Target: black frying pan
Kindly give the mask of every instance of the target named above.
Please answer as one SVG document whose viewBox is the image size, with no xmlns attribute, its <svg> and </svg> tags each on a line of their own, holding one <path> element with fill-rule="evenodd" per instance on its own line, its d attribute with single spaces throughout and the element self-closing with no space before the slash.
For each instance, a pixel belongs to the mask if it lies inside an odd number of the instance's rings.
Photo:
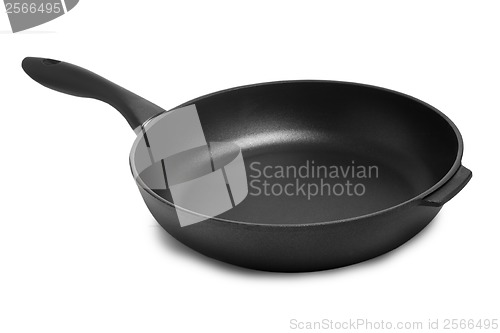
<svg viewBox="0 0 500 333">
<path fill-rule="evenodd" d="M 231 209 L 184 227 L 179 224 L 179 215 L 183 208 L 174 204 L 169 189 L 149 185 L 148 172 L 156 167 L 138 170 L 140 145 L 150 148 L 145 130 L 149 123 L 168 124 L 169 118 L 163 109 L 85 69 L 66 63 L 48 59 L 25 58 L 22 67 L 32 79 L 49 88 L 72 95 L 95 98 L 108 103 L 117 109 L 139 135 L 131 151 L 131 167 L 148 208 L 164 229 L 181 242 L 207 256 L 233 264 L 259 270 L 294 272 L 321 270 L 349 265 L 381 255 L 401 245 L 418 233 L 434 218 L 444 204 L 459 192 L 471 178 L 472 172 L 461 165 L 463 142 L 458 129 L 446 116 L 431 106 L 411 97 L 394 91 L 367 85 L 330 81 L 292 81 L 265 83 L 229 89 L 192 100 L 178 107 L 196 106 L 200 124 L 207 142 L 232 142 L 241 150 L 248 183 L 248 195 L 235 206 L 233 196 Z M 324 178 L 331 186 L 327 193 L 320 195 L 299 190 L 302 183 L 316 190 L 324 185 Z M 302 177 L 295 172 L 301 168 L 311 173 L 338 170 L 335 175 Z M 185 163 L 185 170 L 196 168 L 201 157 L 195 153 L 191 163 Z M 354 185 L 362 184 L 357 193 L 348 194 L 347 181 Z M 365 166 L 365 176 L 344 172 L 350 165 L 358 172 Z M 375 167 L 377 175 L 366 176 L 367 167 Z M 159 159 L 154 165 L 165 168 L 165 160 Z M 269 180 L 268 194 L 264 193 L 264 180 Z M 287 166 L 296 174 L 282 175 Z M 229 194 L 231 189 L 226 169 L 225 177 Z M 334 194 L 330 189 L 339 184 L 343 185 Z M 288 184 L 292 184 L 286 194 L 280 191 Z M 212 172 L 216 170 L 212 159 Z M 197 211 L 185 210 L 195 215 Z"/>
</svg>

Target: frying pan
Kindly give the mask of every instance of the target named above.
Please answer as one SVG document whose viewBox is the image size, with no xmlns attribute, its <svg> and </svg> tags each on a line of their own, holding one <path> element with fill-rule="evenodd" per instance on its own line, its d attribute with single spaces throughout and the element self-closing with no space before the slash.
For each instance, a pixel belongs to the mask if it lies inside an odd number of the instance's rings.
<svg viewBox="0 0 500 333">
<path fill-rule="evenodd" d="M 71 64 L 50 59 L 25 58 L 21 66 L 32 79 L 49 88 L 71 95 L 94 98 L 108 103 L 119 111 L 138 134 L 130 155 L 130 164 L 141 194 L 151 213 L 163 228 L 180 242 L 205 255 L 225 262 L 253 269 L 284 272 L 299 272 L 329 269 L 357 263 L 383 254 L 405 243 L 425 227 L 438 213 L 444 204 L 457 194 L 471 178 L 472 172 L 461 165 L 463 142 L 457 127 L 442 113 L 424 102 L 401 93 L 369 85 L 332 81 L 288 81 L 257 84 L 228 89 L 191 100 L 172 110 L 167 111 L 91 72 Z M 138 155 L 144 154 L 148 124 L 155 122 L 157 134 L 163 134 L 171 140 L 155 142 L 158 147 L 189 141 L 198 134 L 184 135 L 182 126 L 173 125 L 170 114 L 187 115 L 197 113 L 196 121 L 209 150 L 212 143 L 230 143 L 238 147 L 247 183 L 240 182 L 245 196 L 235 204 L 233 195 L 231 208 L 206 214 L 178 205 L 171 190 L 154 186 L 146 174 L 160 165 L 165 169 L 165 160 L 160 157 L 144 168 Z M 216 190 L 203 185 L 184 197 L 197 204 L 217 202 Z M 197 169 L 201 155 L 195 153 L 192 158 L 182 159 L 185 170 Z M 215 168 L 213 159 L 211 175 L 223 169 L 228 192 L 235 188 L 228 180 L 228 167 Z M 198 222 L 183 226 L 179 218 L 184 213 L 200 217 Z M 349 181 L 358 187 L 357 192 L 350 189 L 344 186 Z M 366 175 L 369 167 L 375 168 L 376 175 Z M 331 186 L 342 185 L 332 194 Z M 316 193 L 326 187 L 329 193 Z M 229 154 L 223 147 L 221 157 Z"/>
</svg>

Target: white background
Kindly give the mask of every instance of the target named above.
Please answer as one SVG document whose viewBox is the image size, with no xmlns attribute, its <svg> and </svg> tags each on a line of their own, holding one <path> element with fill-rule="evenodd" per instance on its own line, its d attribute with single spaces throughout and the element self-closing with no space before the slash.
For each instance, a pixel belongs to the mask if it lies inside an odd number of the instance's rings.
<svg viewBox="0 0 500 333">
<path fill-rule="evenodd" d="M 0 211 L 0 332 L 291 332 L 289 320 L 313 321 L 322 319 L 345 320 L 360 318 L 389 321 L 499 318 L 499 273 L 498 157 L 500 98 L 500 3 L 496 1 L 254 1 L 250 2 L 82 0 L 68 15 L 23 33 L 11 34 L 6 14 L 0 13 L 1 206 Z M 19 67 L 24 56 L 48 57 L 68 61 L 95 71 L 167 109 L 200 95 L 241 84 L 288 79 L 327 79 L 353 81 L 377 85 L 405 92 L 429 103 L 447 114 L 461 130 L 465 144 L 463 163 L 475 173 L 471 182 L 420 235 L 395 251 L 371 261 L 336 270 L 303 274 L 272 274 L 241 269 L 206 258 L 177 243 L 157 225 L 144 204 L 129 171 L 128 154 L 135 135 L 117 112 L 101 102 L 55 93 L 35 83 Z"/>
</svg>

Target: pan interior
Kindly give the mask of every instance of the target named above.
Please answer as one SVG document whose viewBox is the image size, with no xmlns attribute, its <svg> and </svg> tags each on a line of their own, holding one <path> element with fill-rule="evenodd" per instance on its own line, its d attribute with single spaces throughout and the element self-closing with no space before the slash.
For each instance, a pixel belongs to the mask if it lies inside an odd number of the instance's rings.
<svg viewBox="0 0 500 333">
<path fill-rule="evenodd" d="M 207 142 L 229 142 L 239 147 L 243 156 L 248 192 L 244 200 L 216 217 L 229 220 L 263 224 L 301 224 L 340 220 L 368 214 L 392 207 L 418 196 L 440 181 L 452 167 L 457 157 L 459 144 L 457 135 L 446 119 L 430 107 L 412 98 L 386 90 L 367 86 L 336 82 L 292 82 L 245 87 L 207 96 L 194 101 Z M 155 193 L 172 203 L 172 193 L 167 189 L 155 189 Z M 200 168 L 195 151 L 191 162 L 185 166 L 187 170 Z M 223 157 L 235 152 L 222 150 L 216 153 Z M 142 178 L 148 180 L 147 168 Z"/>
</svg>

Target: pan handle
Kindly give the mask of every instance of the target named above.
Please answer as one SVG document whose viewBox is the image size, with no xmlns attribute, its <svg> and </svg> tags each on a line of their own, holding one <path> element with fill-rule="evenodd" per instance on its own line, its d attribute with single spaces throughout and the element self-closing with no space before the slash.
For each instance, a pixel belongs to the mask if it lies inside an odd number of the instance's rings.
<svg viewBox="0 0 500 333">
<path fill-rule="evenodd" d="M 152 117 L 165 111 L 163 109 L 135 94 L 90 71 L 74 65 L 56 60 L 32 57 L 28 57 L 23 60 L 22 65 L 25 72 L 35 81 L 51 89 L 68 94 L 81 97 L 93 98 L 108 103 L 120 112 L 134 130 L 139 126 Z"/>
<path fill-rule="evenodd" d="M 442 186 L 434 192 L 429 195 L 422 200 L 422 204 L 426 206 L 440 207 L 453 198 L 457 194 L 462 190 L 472 177 L 472 172 L 464 166 L 460 166 L 457 172 Z"/>
</svg>

